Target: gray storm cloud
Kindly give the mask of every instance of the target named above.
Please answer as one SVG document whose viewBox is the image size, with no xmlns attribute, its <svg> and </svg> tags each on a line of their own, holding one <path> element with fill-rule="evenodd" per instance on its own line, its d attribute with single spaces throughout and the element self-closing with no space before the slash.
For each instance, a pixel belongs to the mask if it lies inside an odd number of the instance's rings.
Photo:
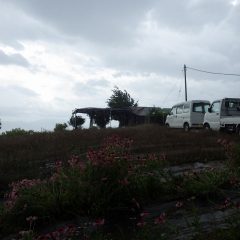
<svg viewBox="0 0 240 240">
<path fill-rule="evenodd" d="M 239 26 L 240 18 L 240 4 L 232 4 L 232 0 L 160 0 L 121 0 L 50 0 L 0 0 L 1 8 L 0 21 L 0 67 L 11 68 L 11 73 L 0 76 L 0 80 L 5 83 L 5 95 L 0 95 L 0 102 L 4 97 L 8 100 L 7 91 L 14 98 L 19 97 L 21 103 L 25 105 L 25 113 L 31 112 L 33 108 L 31 104 L 34 97 L 34 103 L 39 106 L 43 115 L 47 116 L 50 112 L 48 108 L 50 104 L 46 103 L 45 92 L 51 103 L 62 111 L 51 109 L 51 114 L 63 117 L 71 108 L 88 106 L 104 106 L 112 87 L 116 85 L 131 92 L 143 105 L 161 105 L 168 106 L 179 100 L 183 81 L 183 64 L 197 68 L 218 72 L 239 73 L 240 65 L 240 30 Z M 239 96 L 240 82 L 239 78 L 208 75 L 188 70 L 187 74 L 190 98 L 217 98 L 227 96 Z M 31 70 L 32 59 L 35 65 L 42 65 L 41 69 L 33 74 L 25 74 L 28 78 L 24 85 L 44 81 L 49 84 L 38 84 L 37 92 L 42 93 L 43 99 L 24 89 L 16 89 L 16 84 L 22 87 L 23 76 L 14 76 L 15 66 L 22 66 L 26 72 Z M 31 51 L 37 44 L 44 45 L 45 50 L 41 50 L 33 56 L 29 50 L 31 44 Z M 61 80 L 61 86 L 54 94 L 50 92 L 48 85 L 57 86 Z M 14 48 L 16 54 L 10 54 L 6 51 L 1 46 Z M 2 106 L 2 114 L 7 116 L 8 102 Z M 6 84 L 11 77 L 15 77 L 14 88 L 12 83 Z M 54 55 L 54 60 L 49 61 L 47 53 Z M 71 92 L 67 94 L 65 89 L 68 85 Z M 64 67 L 70 62 L 71 67 Z M 62 110 L 65 102 L 67 107 Z M 27 54 L 23 54 L 25 47 Z M 58 67 L 59 62 L 63 63 Z M 52 62 L 54 66 L 51 70 Z"/>
</svg>

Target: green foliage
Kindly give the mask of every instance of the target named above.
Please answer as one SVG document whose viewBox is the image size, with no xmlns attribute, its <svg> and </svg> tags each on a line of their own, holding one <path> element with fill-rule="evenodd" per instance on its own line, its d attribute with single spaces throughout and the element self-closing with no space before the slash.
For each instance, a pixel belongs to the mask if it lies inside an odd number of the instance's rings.
<svg viewBox="0 0 240 240">
<path fill-rule="evenodd" d="M 208 171 L 201 173 L 194 173 L 184 177 L 176 178 L 176 191 L 183 196 L 202 196 L 210 194 L 220 194 L 220 193 L 219 189 L 224 187 L 223 186 L 229 181 L 229 179 L 232 174 L 229 170 L 210 170 L 212 171 Z"/>
<path fill-rule="evenodd" d="M 65 123 L 56 123 L 54 130 L 54 132 L 65 131 L 67 127 L 67 124 Z"/>
<path fill-rule="evenodd" d="M 20 128 L 16 128 L 14 129 L 13 129 L 9 131 L 3 132 L 2 135 L 7 136 L 16 136 L 29 135 L 34 134 L 34 131 L 32 130 L 25 130 Z"/>
<path fill-rule="evenodd" d="M 107 101 L 107 103 L 108 107 L 113 108 L 119 108 L 136 107 L 138 106 L 138 102 L 135 101 L 126 90 L 123 91 L 121 90 L 117 87 L 115 87 L 112 91 L 113 93 Z M 121 112 L 115 112 L 112 116 L 111 115 L 112 119 L 119 121 L 119 127 L 127 126 L 128 124 L 128 116 Z"/>
<path fill-rule="evenodd" d="M 109 112 L 102 112 L 98 111 L 100 112 L 97 111 L 93 117 L 94 120 L 98 127 L 103 128 L 105 128 L 107 124 L 108 124 L 110 120 L 110 116 Z"/>
<path fill-rule="evenodd" d="M 149 114 L 150 118 L 150 122 L 153 123 L 158 123 L 156 124 L 164 125 L 166 119 L 167 113 L 167 112 L 162 109 L 157 107 L 153 107 L 150 112 Z"/>
<path fill-rule="evenodd" d="M 233 150 L 235 154 L 234 153 L 235 157 L 234 155 L 235 160 L 234 163 L 235 167 L 239 167 L 240 165 L 240 144 L 237 144 L 235 145 Z"/>
<path fill-rule="evenodd" d="M 83 124 L 85 123 L 85 119 L 80 116 L 74 116 L 74 115 L 70 118 L 69 123 L 69 125 L 73 127 L 75 129 L 81 129 Z"/>
<path fill-rule="evenodd" d="M 107 101 L 108 106 L 112 108 L 116 108 L 131 107 L 136 107 L 138 106 L 138 102 L 135 101 L 126 90 L 123 91 L 121 90 L 117 87 L 115 87 L 112 91 L 113 93 L 109 99 Z"/>
</svg>

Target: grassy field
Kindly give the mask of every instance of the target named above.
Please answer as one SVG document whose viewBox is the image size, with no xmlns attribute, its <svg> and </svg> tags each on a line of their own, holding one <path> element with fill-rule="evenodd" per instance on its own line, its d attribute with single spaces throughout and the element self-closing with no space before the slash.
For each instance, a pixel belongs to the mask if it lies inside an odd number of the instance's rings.
<svg viewBox="0 0 240 240">
<path fill-rule="evenodd" d="M 7 184 L 13 181 L 25 178 L 33 178 L 44 177 L 49 171 L 44 167 L 56 161 L 67 161 L 73 155 L 79 155 L 84 161 L 86 158 L 86 152 L 90 147 L 97 148 L 106 136 L 116 134 L 122 137 L 128 137 L 134 141 L 133 151 L 135 154 L 158 153 L 166 152 L 171 160 L 168 164 L 174 164 L 180 161 L 181 162 L 216 159 L 220 160 L 223 156 L 222 152 L 217 140 L 220 136 L 216 133 L 196 132 L 191 132 L 187 134 L 178 130 L 168 130 L 163 127 L 155 126 L 145 126 L 141 127 L 136 127 L 120 129 L 90 130 L 69 131 L 57 133 L 37 133 L 32 135 L 20 136 L 0 136 L 0 189 L 5 189 Z M 232 136 L 224 136 L 228 138 L 232 138 Z"/>
<path fill-rule="evenodd" d="M 229 237 L 229 231 L 221 230 L 223 238 L 219 238 L 216 228 L 206 230 L 202 220 L 209 211 L 218 206 L 222 207 L 221 211 L 233 211 L 226 216 L 221 224 L 231 221 L 233 213 L 235 218 L 235 223 L 240 222 L 240 217 L 235 210 L 238 203 L 238 197 L 240 174 L 238 170 L 239 153 L 238 148 L 240 141 L 239 137 L 234 135 L 214 132 L 196 131 L 185 132 L 152 125 L 118 129 L 65 131 L 57 133 L 36 133 L 24 136 L 0 136 L 0 185 L 1 197 L 4 201 L 0 210 L 0 219 L 2 235 L 12 234 L 24 229 L 27 233 L 15 237 L 21 239 L 88 239 L 127 239 L 163 239 L 178 239 L 182 234 L 187 239 L 203 239 L 207 233 L 208 239 L 238 239 L 236 223 L 227 225 L 232 232 Z M 61 237 L 47 237 L 46 228 Z M 190 235 L 178 229 L 193 229 Z M 186 224 L 174 229 L 183 218 Z M 59 222 L 65 222 L 63 226 L 58 227 Z M 197 163 L 197 168 L 193 170 L 192 166 Z M 217 218 L 216 211 L 210 211 Z M 55 230 L 51 229 L 48 225 L 55 226 Z M 75 225 L 66 225 L 69 221 Z M 207 164 L 213 164 L 211 169 Z"/>
</svg>

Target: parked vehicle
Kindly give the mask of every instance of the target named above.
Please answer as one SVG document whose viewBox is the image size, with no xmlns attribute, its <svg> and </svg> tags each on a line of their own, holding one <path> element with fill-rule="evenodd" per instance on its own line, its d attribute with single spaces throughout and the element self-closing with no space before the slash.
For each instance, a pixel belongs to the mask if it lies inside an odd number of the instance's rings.
<svg viewBox="0 0 240 240">
<path fill-rule="evenodd" d="M 225 130 L 238 133 L 240 136 L 240 98 L 226 98 L 218 100 L 217 100 L 213 102 L 205 115 L 204 120 L 204 128 L 206 129 L 221 130 Z"/>
<path fill-rule="evenodd" d="M 186 131 L 189 131 L 190 128 L 202 128 L 203 126 L 204 116 L 210 105 L 210 102 L 206 100 L 193 100 L 185 102 L 179 103 L 173 106 L 169 115 L 167 116 L 165 124 L 167 127 L 176 128 L 182 128 Z"/>
</svg>

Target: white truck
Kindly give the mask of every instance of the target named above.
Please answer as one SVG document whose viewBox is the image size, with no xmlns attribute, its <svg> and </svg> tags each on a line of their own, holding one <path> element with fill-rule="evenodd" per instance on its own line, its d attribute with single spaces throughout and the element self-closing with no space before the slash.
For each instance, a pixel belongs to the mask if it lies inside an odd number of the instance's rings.
<svg viewBox="0 0 240 240">
<path fill-rule="evenodd" d="M 203 128 L 203 124 L 205 112 L 207 111 L 210 105 L 210 102 L 206 100 L 192 100 L 185 102 L 179 103 L 173 106 L 169 115 L 167 116 L 165 124 L 167 127 L 174 128 L 182 128 L 186 131 L 189 131 L 190 128 Z"/>
<path fill-rule="evenodd" d="M 206 129 L 232 131 L 230 132 L 235 132 L 240 135 L 240 98 L 226 98 L 214 101 L 213 101 L 211 105 L 206 113 L 204 117 L 204 128 Z"/>
</svg>

